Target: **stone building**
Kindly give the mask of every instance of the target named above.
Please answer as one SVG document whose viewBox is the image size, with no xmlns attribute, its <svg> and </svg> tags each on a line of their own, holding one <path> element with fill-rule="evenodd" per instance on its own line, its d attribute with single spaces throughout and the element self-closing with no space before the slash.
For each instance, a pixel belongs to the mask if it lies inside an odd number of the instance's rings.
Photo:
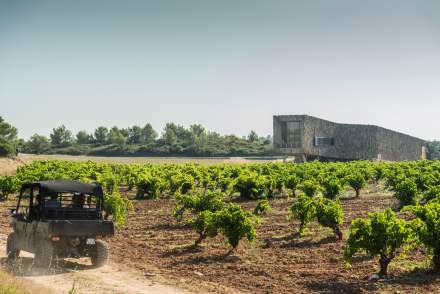
<svg viewBox="0 0 440 294">
<path fill-rule="evenodd" d="M 289 156 L 294 156 L 296 161 L 306 161 L 315 159 L 332 161 L 333 160 L 341 161 L 356 160 L 374 160 L 397 161 L 422 159 L 426 158 L 426 143 L 424 140 L 377 126 L 371 125 L 347 124 L 336 123 L 306 115 L 282 115 L 273 117 L 273 131 L 274 149 L 277 154 Z"/>
</svg>

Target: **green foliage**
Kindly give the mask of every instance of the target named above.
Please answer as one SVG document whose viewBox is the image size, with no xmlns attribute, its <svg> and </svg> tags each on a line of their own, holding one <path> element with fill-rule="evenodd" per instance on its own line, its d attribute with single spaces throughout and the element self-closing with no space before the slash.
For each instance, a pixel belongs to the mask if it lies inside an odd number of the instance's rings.
<svg viewBox="0 0 440 294">
<path fill-rule="evenodd" d="M 69 130 L 63 125 L 61 126 L 53 129 L 52 133 L 50 134 L 51 144 L 55 147 L 64 147 L 69 146 L 72 144 L 73 140 L 72 134 L 70 130 Z"/>
<path fill-rule="evenodd" d="M 266 214 L 271 208 L 268 200 L 267 199 L 263 199 L 259 201 L 258 201 L 257 205 L 254 209 L 253 212 L 253 214 L 258 215 Z"/>
<path fill-rule="evenodd" d="M 126 198 L 121 196 L 118 192 L 112 194 L 104 193 L 104 210 L 108 216 L 112 216 L 115 223 L 119 226 L 124 226 L 128 212 L 134 210 L 133 202 Z"/>
<path fill-rule="evenodd" d="M 327 176 L 322 180 L 322 184 L 321 185 L 323 190 L 323 194 L 325 198 L 332 199 L 332 200 L 337 198 L 344 189 L 344 188 L 340 181 L 337 177 L 333 176 Z"/>
<path fill-rule="evenodd" d="M 417 186 L 414 180 L 410 178 L 406 178 L 396 185 L 395 190 L 395 196 L 400 202 L 401 207 L 408 205 L 415 205 L 417 200 Z"/>
<path fill-rule="evenodd" d="M 300 195 L 297 201 L 292 205 L 290 209 L 292 214 L 294 218 L 299 219 L 301 222 L 300 226 L 299 231 L 300 236 L 303 235 L 307 226 L 316 216 L 316 204 L 313 198 L 304 195 Z"/>
<path fill-rule="evenodd" d="M 136 197 L 138 198 L 157 199 L 161 197 L 161 196 L 164 192 L 166 188 L 166 181 L 162 178 L 157 176 L 153 176 L 148 174 L 142 177 L 138 182 L 136 186 L 137 186 L 137 193 Z"/>
<path fill-rule="evenodd" d="M 435 199 L 439 199 L 440 201 L 440 185 L 438 186 L 433 186 L 428 188 L 427 190 L 423 195 L 424 199 L 427 201 L 429 201 Z"/>
<path fill-rule="evenodd" d="M 44 136 L 38 135 L 39 134 L 35 134 L 29 138 L 31 139 L 25 143 L 24 151 L 31 153 L 37 154 L 41 154 L 44 153 L 50 149 L 50 143 L 48 139 Z"/>
<path fill-rule="evenodd" d="M 260 139 L 256 133 L 252 133 L 249 139 L 230 135 L 221 135 L 215 132 L 207 132 L 203 126 L 195 123 L 188 128 L 172 123 L 167 123 L 160 139 L 151 124 L 147 123 L 144 127 L 136 126 L 125 128 L 119 128 L 115 126 L 110 129 L 102 126 L 96 128 L 93 134 L 88 134 L 84 131 L 78 132 L 74 140 L 71 132 L 64 126 L 53 129 L 51 136 L 52 145 L 48 148 L 27 148 L 25 152 L 56 154 L 75 154 L 111 156 L 121 155 L 162 155 L 211 156 L 247 156 L 272 155 L 271 140 Z M 8 152 L 15 154 L 16 149 L 15 138 L 10 140 L 2 139 L 1 134 L 2 119 L 0 121 L 0 154 Z M 40 143 L 43 138 L 39 138 Z"/>
<path fill-rule="evenodd" d="M 346 176 L 345 180 L 349 186 L 353 188 L 354 189 L 356 193 L 356 197 L 359 197 L 360 195 L 360 190 L 364 188 L 366 185 L 366 181 L 364 175 L 363 175 L 359 172 L 354 171 L 354 172 Z"/>
<path fill-rule="evenodd" d="M 16 155 L 17 145 L 17 129 L 7 122 L 0 116 L 0 157 L 14 155 Z"/>
<path fill-rule="evenodd" d="M 94 133 L 94 139 L 97 144 L 106 144 L 108 141 L 108 129 L 105 127 L 101 126 L 97 128 Z"/>
<path fill-rule="evenodd" d="M 234 190 L 240 193 L 240 197 L 247 199 L 257 199 L 266 196 L 267 192 L 267 182 L 266 177 L 262 176 L 255 172 L 249 171 L 240 174 L 236 180 L 234 186 Z"/>
<path fill-rule="evenodd" d="M 114 126 L 109 130 L 107 137 L 107 142 L 108 144 L 112 144 L 121 145 L 125 143 L 126 138 L 123 133 L 123 130 L 120 130 L 118 127 Z"/>
<path fill-rule="evenodd" d="M 79 144 L 88 144 L 92 143 L 93 139 L 94 138 L 85 131 L 83 130 L 81 131 L 79 131 L 76 135 L 76 143 Z"/>
<path fill-rule="evenodd" d="M 342 233 L 339 227 L 343 222 L 343 210 L 341 204 L 337 201 L 333 201 L 325 198 L 321 198 L 316 200 L 316 214 L 318 222 L 321 226 L 331 228 L 340 241 L 343 238 Z"/>
<path fill-rule="evenodd" d="M 214 221 L 214 213 L 210 211 L 202 211 L 196 215 L 195 219 L 191 221 L 191 224 L 193 228 L 199 235 L 198 239 L 195 242 L 195 246 L 197 246 L 207 237 L 211 237 L 211 238 L 215 237 L 218 233 L 218 229 Z"/>
<path fill-rule="evenodd" d="M 189 191 L 193 189 L 195 184 L 195 180 L 193 176 L 192 175 L 178 172 L 178 173 L 171 175 L 169 181 L 169 187 L 171 194 L 179 193 L 184 194 L 188 193 Z"/>
<path fill-rule="evenodd" d="M 316 218 L 320 225 L 326 227 L 331 228 L 337 237 L 341 240 L 342 236 L 339 226 L 343 221 L 343 212 L 342 207 L 339 202 L 336 202 L 322 197 L 312 198 L 307 196 L 301 195 L 296 202 L 292 205 L 290 209 L 294 218 L 299 219 L 301 222 L 299 230 L 300 237 L 303 235 L 308 224 Z"/>
<path fill-rule="evenodd" d="M 291 191 L 291 195 L 294 196 L 295 194 L 295 192 L 300 182 L 300 180 L 297 176 L 293 174 L 290 174 L 286 177 L 285 182 L 285 187 Z"/>
<path fill-rule="evenodd" d="M 0 176 L 0 200 L 6 200 L 10 194 L 17 192 L 19 188 L 19 184 L 18 179 L 14 176 Z"/>
<path fill-rule="evenodd" d="M 173 211 L 173 216 L 179 221 L 181 220 L 185 211 L 190 211 L 194 216 L 201 212 L 206 211 L 215 212 L 222 209 L 224 207 L 223 196 L 220 192 L 207 191 L 203 194 L 187 195 L 177 195 L 175 199 L 175 205 Z"/>
<path fill-rule="evenodd" d="M 221 233 L 226 236 L 228 243 L 232 246 L 231 253 L 239 244 L 240 240 L 246 238 L 250 241 L 255 240 L 256 234 L 252 220 L 252 214 L 243 210 L 239 205 L 231 204 L 221 210 L 214 212 L 207 210 L 198 213 L 195 219 L 191 222 L 193 227 L 199 235 L 198 239 L 196 240 L 195 245 L 199 244 L 207 237 L 214 237 Z"/>
<path fill-rule="evenodd" d="M 437 199 L 431 202 L 430 202 L 423 206 L 409 206 L 405 208 L 405 209 L 413 212 L 417 217 L 420 221 L 416 227 L 416 232 L 419 240 L 428 248 L 430 252 L 433 256 L 432 261 L 435 271 L 440 271 L 440 204 Z"/>
<path fill-rule="evenodd" d="M 304 192 L 307 196 L 312 197 L 320 190 L 320 186 L 318 182 L 317 181 L 313 179 L 303 181 L 299 186 L 299 189 Z"/>
<path fill-rule="evenodd" d="M 350 228 L 350 233 L 344 253 L 344 258 L 348 264 L 354 255 L 360 250 L 365 250 L 369 256 L 380 256 L 380 270 L 379 275 L 383 276 L 387 274 L 387 268 L 392 259 L 396 256 L 397 250 L 409 242 L 414 240 L 413 224 L 397 218 L 391 209 L 387 209 L 384 213 L 375 213 L 369 214 L 369 219 L 358 218 L 353 221 Z"/>
<path fill-rule="evenodd" d="M 216 228 L 220 233 L 223 233 L 226 237 L 233 250 L 238 246 L 241 239 L 246 238 L 250 241 L 254 241 L 256 237 L 256 233 L 253 225 L 252 218 L 252 214 L 243 210 L 239 205 L 231 204 L 226 208 L 213 214 L 213 222 L 215 229 L 211 230 L 214 232 Z"/>
</svg>

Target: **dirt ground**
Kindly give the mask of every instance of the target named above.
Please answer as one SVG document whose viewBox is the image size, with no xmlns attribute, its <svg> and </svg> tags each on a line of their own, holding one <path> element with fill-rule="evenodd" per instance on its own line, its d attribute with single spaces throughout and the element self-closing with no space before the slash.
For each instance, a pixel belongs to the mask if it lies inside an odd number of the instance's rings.
<svg viewBox="0 0 440 294">
<path fill-rule="evenodd" d="M 293 200 L 285 198 L 271 201 L 273 211 L 263 218 L 261 224 L 257 226 L 258 239 L 253 243 L 243 242 L 234 256 L 224 259 L 224 254 L 229 249 L 221 237 L 209 240 L 200 249 L 194 249 L 192 245 L 197 236 L 188 226 L 177 224 L 171 216 L 172 200 L 142 200 L 137 202 L 136 211 L 129 216 L 128 222 L 110 242 L 113 249 L 113 258 L 122 263 L 129 263 L 140 270 L 167 277 L 176 284 L 184 285 L 190 289 L 202 289 L 212 292 L 226 293 L 237 292 L 260 293 L 394 293 L 440 293 L 440 285 L 439 276 L 429 274 L 425 250 L 420 248 L 409 254 L 407 258 L 391 262 L 389 279 L 373 282 L 369 280 L 370 276 L 378 270 L 378 261 L 363 255 L 356 257 L 350 270 L 345 266 L 343 260 L 344 241 L 339 242 L 334 238 L 331 230 L 319 227 L 316 223 L 312 224 L 306 236 L 300 238 L 291 236 L 297 230 L 299 223 L 289 220 L 288 208 Z M 374 190 L 365 191 L 360 199 L 353 198 L 355 192 L 348 192 L 342 201 L 345 217 L 343 226 L 344 240 L 346 240 L 350 223 L 355 217 L 366 217 L 368 213 L 395 206 L 394 198 L 388 193 Z M 257 202 L 241 202 L 242 207 L 253 209 Z"/>
<path fill-rule="evenodd" d="M 20 283 L 34 286 L 43 291 L 39 292 L 32 291 L 32 293 L 43 293 L 47 294 L 54 293 L 71 293 L 79 294 L 100 293 L 141 294 L 145 293 L 154 294 L 163 294 L 192 293 L 166 282 L 165 278 L 158 276 L 150 276 L 146 273 L 138 270 L 132 267 L 128 259 L 121 263 L 111 258 L 110 262 L 102 268 L 94 269 L 91 264 L 89 258 L 60 260 L 55 266 L 48 271 L 43 271 L 33 266 L 33 254 L 21 252 L 19 260 L 11 264 L 6 260 L 6 243 L 7 235 L 11 230 L 9 226 L 9 207 L 14 205 L 13 199 L 0 203 L 0 266 L 9 273 L 24 281 Z M 114 254 L 117 248 L 112 248 Z M 27 286 L 25 290 L 31 287 Z"/>
</svg>

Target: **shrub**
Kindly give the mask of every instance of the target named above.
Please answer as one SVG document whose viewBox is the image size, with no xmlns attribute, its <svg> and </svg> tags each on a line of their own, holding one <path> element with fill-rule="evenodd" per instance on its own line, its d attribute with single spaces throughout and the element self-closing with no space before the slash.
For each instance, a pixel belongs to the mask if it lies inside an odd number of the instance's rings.
<svg viewBox="0 0 440 294">
<path fill-rule="evenodd" d="M 433 201 L 423 206 L 409 206 L 404 210 L 409 210 L 413 212 L 417 217 L 420 221 L 416 227 L 416 233 L 419 239 L 428 249 L 432 255 L 432 262 L 434 271 L 440 272 L 440 203 L 437 201 Z"/>
<path fill-rule="evenodd" d="M 180 193 L 185 194 L 187 193 L 194 188 L 195 184 L 195 180 L 194 177 L 189 174 L 178 172 L 170 177 L 169 182 L 169 186 L 171 194 Z"/>
<path fill-rule="evenodd" d="M 133 202 L 126 198 L 121 196 L 118 191 L 112 194 L 104 193 L 104 210 L 106 213 L 106 219 L 108 216 L 112 216 L 114 221 L 115 221 L 116 225 L 121 226 L 125 224 L 126 218 L 129 210 L 134 210 Z"/>
<path fill-rule="evenodd" d="M 255 172 L 244 172 L 239 175 L 235 182 L 234 186 L 234 190 L 240 193 L 240 197 L 247 199 L 257 199 L 266 196 L 267 192 L 266 184 L 267 182 L 265 177 Z"/>
<path fill-rule="evenodd" d="M 260 200 L 255 208 L 254 207 L 253 213 L 256 215 L 266 214 L 271 208 L 268 200 L 266 199 L 262 199 L 264 200 Z"/>
<path fill-rule="evenodd" d="M 7 199 L 9 195 L 18 191 L 19 187 L 18 179 L 14 176 L 0 176 L 0 200 L 7 200 Z"/>
<path fill-rule="evenodd" d="M 139 180 L 136 186 L 137 186 L 137 192 L 136 197 L 139 198 L 145 198 L 145 194 L 147 199 L 156 199 L 160 198 L 166 187 L 166 183 L 164 179 L 163 178 L 149 175 L 146 175 Z"/>
<path fill-rule="evenodd" d="M 286 188 L 291 190 L 291 195 L 294 196 L 295 196 L 295 192 L 297 188 L 299 183 L 300 183 L 300 179 L 295 175 L 288 175 L 285 180 L 285 186 Z"/>
<path fill-rule="evenodd" d="M 252 214 L 243 210 L 240 206 L 234 204 L 230 204 L 227 208 L 217 212 L 214 215 L 214 219 L 213 223 L 215 228 L 208 231 L 212 234 L 216 230 L 224 234 L 232 248 L 228 253 L 229 254 L 235 250 L 239 244 L 241 239 L 246 238 L 250 241 L 254 241 L 256 237 L 256 233 L 253 225 L 252 218 Z"/>
<path fill-rule="evenodd" d="M 224 234 L 232 248 L 228 253 L 229 254 L 237 248 L 241 239 L 246 238 L 250 241 L 255 240 L 256 234 L 252 220 L 252 214 L 243 210 L 239 205 L 232 204 L 221 210 L 215 212 L 207 211 L 203 211 L 197 214 L 197 217 L 192 222 L 193 228 L 198 232 L 199 236 L 194 245 L 200 244 L 206 237 L 215 237 L 220 233 Z"/>
<path fill-rule="evenodd" d="M 194 245 L 197 246 L 207 237 L 214 237 L 218 234 L 218 230 L 213 222 L 213 217 L 214 213 L 210 211 L 201 211 L 203 212 L 198 213 L 195 219 L 191 221 L 191 224 L 193 228 L 199 235 L 198 239 L 196 240 Z"/>
<path fill-rule="evenodd" d="M 301 237 L 304 233 L 307 225 L 313 220 L 316 215 L 316 204 L 313 198 L 304 195 L 300 195 L 297 201 L 292 205 L 290 209 L 292 214 L 294 218 L 299 219 L 301 222 L 299 230 L 299 234 Z"/>
<path fill-rule="evenodd" d="M 335 235 L 341 240 L 343 236 L 339 226 L 343 223 L 343 211 L 342 207 L 340 203 L 324 198 L 316 200 L 316 214 L 318 222 L 321 226 L 327 227 L 332 229 Z"/>
<path fill-rule="evenodd" d="M 416 203 L 417 190 L 417 186 L 414 180 L 410 178 L 407 178 L 402 181 L 395 186 L 395 196 L 400 202 L 401 207 L 408 205 L 415 205 Z"/>
<path fill-rule="evenodd" d="M 356 253 L 360 250 L 365 250 L 368 255 L 372 256 L 379 256 L 380 269 L 379 276 L 386 276 L 388 265 L 396 255 L 398 249 L 408 242 L 414 240 L 414 232 L 411 224 L 401 219 L 396 218 L 395 214 L 391 209 L 387 209 L 384 213 L 375 213 L 369 214 L 369 219 L 358 218 L 353 221 L 350 228 L 350 233 L 344 253 L 344 258 L 348 264 Z"/>
<path fill-rule="evenodd" d="M 301 221 L 299 231 L 299 235 L 302 236 L 308 224 L 316 218 L 318 222 L 321 226 L 331 228 L 340 241 L 342 238 L 342 233 L 339 227 L 343 221 L 343 212 L 342 207 L 339 202 L 336 202 L 322 197 L 314 198 L 302 195 L 297 199 L 299 200 L 292 205 L 291 210 L 293 216 Z"/>
<path fill-rule="evenodd" d="M 364 177 L 361 173 L 357 172 L 355 172 L 353 173 L 348 175 L 345 179 L 348 185 L 354 189 L 356 193 L 356 197 L 359 197 L 361 189 L 365 187 L 366 183 L 366 181 Z"/>
<path fill-rule="evenodd" d="M 173 211 L 173 216 L 179 221 L 181 221 L 185 211 L 190 211 L 194 216 L 201 212 L 206 211 L 215 212 L 224 208 L 223 195 L 219 192 L 208 191 L 204 194 L 194 195 L 177 195 L 175 199 L 175 205 Z"/>
<path fill-rule="evenodd" d="M 335 177 L 327 177 L 323 179 L 322 184 L 323 193 L 324 197 L 328 198 L 333 200 L 333 199 L 337 198 L 344 189 L 344 188 L 339 179 Z"/>
<path fill-rule="evenodd" d="M 435 199 L 440 199 L 440 186 L 432 186 L 427 189 L 427 190 L 423 195 L 425 201 L 429 201 Z"/>
<path fill-rule="evenodd" d="M 308 180 L 306 180 L 299 185 L 299 189 L 304 192 L 307 196 L 312 197 L 320 190 L 320 186 L 318 182 L 316 180 L 312 179 Z"/>
</svg>

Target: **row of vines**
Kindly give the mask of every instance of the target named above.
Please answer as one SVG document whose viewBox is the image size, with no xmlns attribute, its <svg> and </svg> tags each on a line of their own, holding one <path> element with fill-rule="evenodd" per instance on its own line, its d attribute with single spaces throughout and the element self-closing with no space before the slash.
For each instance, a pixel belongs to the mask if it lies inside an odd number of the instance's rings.
<svg viewBox="0 0 440 294">
<path fill-rule="evenodd" d="M 341 228 L 344 218 L 340 197 L 350 188 L 356 197 L 360 197 L 363 189 L 369 184 L 383 183 L 385 188 L 393 192 L 399 205 L 383 212 L 372 213 L 367 219 L 355 219 L 351 225 L 344 256 L 348 266 L 354 254 L 361 250 L 372 256 L 379 256 L 380 275 L 386 275 L 388 265 L 396 256 L 422 243 L 429 249 L 434 269 L 440 271 L 440 161 L 419 161 L 392 163 L 362 161 L 343 163 L 327 163 L 313 162 L 301 164 L 285 163 L 250 164 L 244 165 L 220 164 L 211 166 L 192 164 L 165 164 L 161 165 L 143 164 L 114 164 L 90 162 L 38 161 L 18 168 L 16 175 L 0 177 L 0 199 L 6 199 L 9 195 L 17 192 L 21 183 L 44 180 L 65 179 L 99 183 L 105 190 L 107 214 L 112 215 L 118 224 L 123 225 L 128 211 L 133 207 L 132 202 L 120 194 L 120 190 L 133 191 L 137 199 L 149 199 L 168 198 L 174 201 L 173 215 L 177 221 L 190 224 L 198 234 L 194 245 L 199 245 L 204 239 L 221 234 L 225 236 L 233 251 L 244 237 L 252 242 L 256 237 L 255 227 L 259 221 L 259 216 L 271 209 L 268 200 L 277 197 L 294 197 L 295 201 L 289 209 L 293 218 L 299 220 L 298 234 L 302 236 L 310 222 L 317 221 L 321 226 L 330 228 L 339 241 L 344 238 Z M 259 201 L 253 211 L 246 211 L 234 201 L 237 197 Z M 394 212 L 403 210 L 412 216 L 407 220 L 398 218 Z"/>
</svg>

